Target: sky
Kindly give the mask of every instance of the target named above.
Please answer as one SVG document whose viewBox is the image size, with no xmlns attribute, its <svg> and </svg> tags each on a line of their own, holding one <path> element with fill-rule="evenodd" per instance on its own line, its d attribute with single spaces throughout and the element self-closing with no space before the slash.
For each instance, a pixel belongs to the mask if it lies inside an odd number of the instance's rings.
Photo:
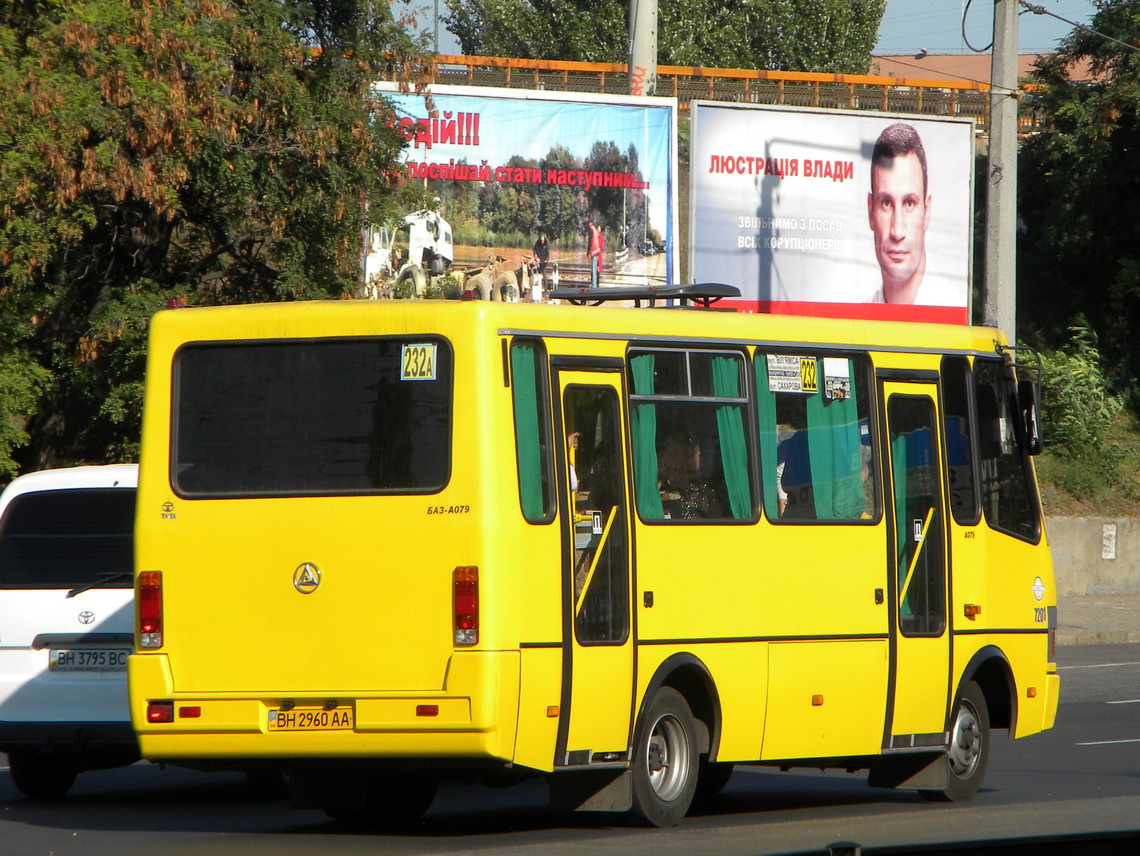
<svg viewBox="0 0 1140 856">
<path fill-rule="evenodd" d="M 962 41 L 962 17 L 968 10 L 966 34 L 971 45 L 982 49 L 989 44 L 992 32 L 994 0 L 888 0 L 886 12 L 882 20 L 874 53 L 890 55 L 916 53 L 925 48 L 930 53 L 966 53 L 971 49 Z M 1055 49 L 1057 42 L 1072 31 L 1072 26 L 1049 16 L 1030 13 L 1023 10 L 1019 18 L 1019 53 L 1049 52 Z M 1092 0 L 1033 0 L 1034 4 L 1074 22 L 1088 24 L 1094 11 Z M 440 22 L 438 32 L 440 53 L 459 53 L 458 42 Z M 443 9 L 442 0 L 423 0 L 422 26 L 434 33 L 433 21 L 435 9 Z"/>
<path fill-rule="evenodd" d="M 992 39 L 994 0 L 888 0 L 874 53 L 880 55 L 914 54 L 924 49 L 933 54 L 955 54 L 971 52 L 970 45 L 978 49 L 986 48 Z M 1018 49 L 1020 53 L 1042 53 L 1056 50 L 1057 42 L 1075 29 L 1072 25 L 1047 15 L 1039 15 L 1022 9 L 1019 18 Z M 1094 11 L 1092 0 L 1032 0 L 1033 4 L 1073 22 L 1088 25 Z M 966 21 L 966 35 L 969 45 L 963 41 L 962 22 L 964 14 Z"/>
</svg>

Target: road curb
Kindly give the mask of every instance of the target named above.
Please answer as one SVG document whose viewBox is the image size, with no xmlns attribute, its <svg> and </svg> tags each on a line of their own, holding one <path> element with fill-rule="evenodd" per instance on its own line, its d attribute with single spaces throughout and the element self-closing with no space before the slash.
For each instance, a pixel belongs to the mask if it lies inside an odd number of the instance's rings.
<svg viewBox="0 0 1140 856">
<path fill-rule="evenodd" d="M 1140 632 L 1126 631 L 1076 631 L 1074 632 L 1058 632 L 1056 639 L 1057 646 L 1076 645 L 1103 644 L 1140 643 Z"/>
</svg>

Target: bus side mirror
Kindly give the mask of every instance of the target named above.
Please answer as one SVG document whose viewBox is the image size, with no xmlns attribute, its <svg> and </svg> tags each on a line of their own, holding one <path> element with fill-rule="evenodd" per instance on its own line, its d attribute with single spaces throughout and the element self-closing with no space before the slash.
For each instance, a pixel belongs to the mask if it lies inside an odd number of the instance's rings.
<svg viewBox="0 0 1140 856">
<path fill-rule="evenodd" d="M 1039 426 L 1038 399 L 1036 386 L 1033 381 L 1023 380 L 1018 383 L 1017 390 L 1017 396 L 1025 446 L 1024 452 L 1032 456 L 1040 454 L 1042 450 L 1042 443 Z"/>
</svg>

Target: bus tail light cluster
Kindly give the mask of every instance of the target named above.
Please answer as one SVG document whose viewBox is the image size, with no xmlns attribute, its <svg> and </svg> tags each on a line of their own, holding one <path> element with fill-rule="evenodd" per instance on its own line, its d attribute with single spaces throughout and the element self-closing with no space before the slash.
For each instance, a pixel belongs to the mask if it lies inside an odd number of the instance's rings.
<svg viewBox="0 0 1140 856">
<path fill-rule="evenodd" d="M 478 572 L 475 566 L 458 566 L 453 571 L 453 614 L 454 644 L 465 646 L 475 645 L 478 641 L 478 619 L 479 615 L 478 592 Z"/>
<path fill-rule="evenodd" d="M 174 721 L 174 703 L 170 701 L 152 701 L 148 703 L 146 717 L 148 723 L 169 723 Z"/>
<path fill-rule="evenodd" d="M 162 572 L 158 571 L 141 571 L 138 576 L 137 607 L 139 649 L 156 649 L 163 646 Z"/>
</svg>

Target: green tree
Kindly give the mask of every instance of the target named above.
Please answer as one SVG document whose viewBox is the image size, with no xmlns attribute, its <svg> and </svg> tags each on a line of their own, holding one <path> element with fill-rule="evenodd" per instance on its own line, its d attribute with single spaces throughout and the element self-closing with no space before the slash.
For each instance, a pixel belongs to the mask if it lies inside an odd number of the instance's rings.
<svg viewBox="0 0 1140 856">
<path fill-rule="evenodd" d="M 1019 240 L 1018 311 L 1020 334 L 1051 350 L 1066 341 L 1069 325 L 1083 312 L 1098 340 L 1106 374 L 1113 387 L 1130 394 L 1132 407 L 1137 405 L 1135 380 L 1140 374 L 1140 344 L 1135 333 L 1140 326 L 1140 220 L 1134 214 L 1140 192 L 1140 52 L 1079 28 L 1062 42 L 1057 53 L 1038 61 L 1034 77 L 1044 86 L 1030 98 L 1028 106 L 1047 119 L 1047 129 L 1027 140 L 1019 154 L 1019 209 L 1026 228 Z M 1140 42 L 1140 1 L 1114 0 L 1100 3 L 1090 28 L 1136 47 Z M 1088 61 L 1093 79 L 1074 82 L 1070 71 Z"/>
<path fill-rule="evenodd" d="M 414 48 L 384 2 L 376 0 L 165 0 L 24 0 L 0 6 L 0 325 L 0 473 L 72 462 L 131 458 L 137 453 L 146 329 L 151 314 L 168 303 L 207 304 L 345 296 L 357 286 L 360 231 L 366 215 L 383 215 L 400 142 L 390 127 L 391 108 L 371 95 L 370 84 L 380 77 L 411 79 L 416 73 Z"/>
<path fill-rule="evenodd" d="M 658 62 L 662 64 L 866 74 L 886 0 L 686 0 L 658 5 Z M 628 55 L 628 3 L 617 0 L 447 0 L 446 23 L 466 54 L 575 61 L 626 62 Z"/>
</svg>

